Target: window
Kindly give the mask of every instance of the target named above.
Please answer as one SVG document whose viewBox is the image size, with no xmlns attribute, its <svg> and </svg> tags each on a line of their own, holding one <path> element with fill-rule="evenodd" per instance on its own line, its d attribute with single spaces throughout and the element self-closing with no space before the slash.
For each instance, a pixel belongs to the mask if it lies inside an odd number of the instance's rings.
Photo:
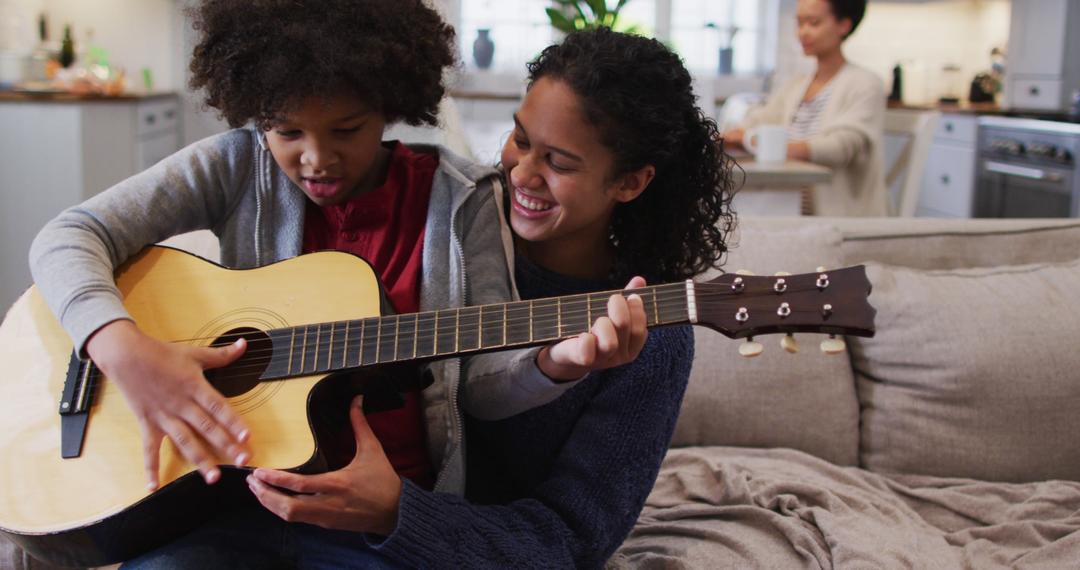
<svg viewBox="0 0 1080 570">
<path fill-rule="evenodd" d="M 545 9 L 553 4 L 549 0 L 460 0 L 460 24 L 457 29 L 462 61 L 468 68 L 477 69 L 473 56 L 473 45 L 480 29 L 489 29 L 491 38 L 495 46 L 492 69 L 525 71 L 525 63 L 535 58 L 543 48 L 557 41 L 556 31 L 550 25 Z"/>
<path fill-rule="evenodd" d="M 684 59 L 688 68 L 699 72 L 718 71 L 720 66 L 720 49 L 731 48 L 731 68 L 734 73 L 761 73 L 772 67 L 773 54 L 766 47 L 775 43 L 768 41 L 775 37 L 775 31 L 770 35 L 770 27 L 774 28 L 779 9 L 777 2 L 766 0 L 670 0 L 672 4 L 671 19 L 671 43 Z"/>
<path fill-rule="evenodd" d="M 735 73 L 762 73 L 774 67 L 777 19 L 779 12 L 779 0 L 630 0 L 624 7 L 620 15 L 621 26 L 635 25 L 641 34 L 657 38 L 671 46 L 685 59 L 688 68 L 700 74 L 717 72 L 720 61 L 720 49 L 729 45 L 733 48 L 732 68 Z M 559 34 L 550 25 L 544 9 L 557 5 L 550 0 L 456 0 L 459 8 L 458 30 L 462 61 L 470 68 L 476 68 L 472 53 L 474 41 L 480 29 L 489 29 L 496 48 L 491 69 L 513 72 L 525 69 L 525 63 L 533 59 L 543 48 L 559 39 Z"/>
</svg>

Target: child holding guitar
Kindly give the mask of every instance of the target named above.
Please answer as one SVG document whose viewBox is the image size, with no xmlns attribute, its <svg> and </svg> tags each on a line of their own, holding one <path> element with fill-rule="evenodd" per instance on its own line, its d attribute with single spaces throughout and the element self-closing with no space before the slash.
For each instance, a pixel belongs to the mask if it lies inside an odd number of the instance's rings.
<svg viewBox="0 0 1080 570">
<path fill-rule="evenodd" d="M 233 363 L 246 349 L 243 340 L 224 348 L 198 348 L 163 342 L 141 332 L 124 307 L 112 278 L 115 268 L 148 245 L 186 231 L 209 228 L 220 238 L 222 264 L 236 268 L 253 268 L 324 248 L 358 253 L 371 262 L 398 313 L 510 300 L 510 277 L 495 197 L 502 189 L 497 171 L 473 165 L 439 148 L 411 148 L 381 141 L 384 125 L 397 121 L 435 124 L 445 68 L 453 63 L 453 31 L 419 0 L 322 1 L 313 7 L 290 0 L 260 2 L 207 0 L 192 11 L 200 38 L 191 65 L 193 87 L 206 90 L 206 99 L 235 129 L 189 146 L 146 171 L 59 215 L 44 228 L 32 245 L 31 264 L 37 286 L 80 352 L 88 355 L 123 394 L 140 422 L 149 488 L 158 486 L 159 448 L 166 437 L 210 484 L 222 477 L 219 465 L 245 465 L 261 443 L 224 397 L 206 381 L 203 371 Z M 397 510 L 404 487 L 460 494 L 464 487 L 463 407 L 481 418 L 500 419 L 553 401 L 590 371 L 631 363 L 645 342 L 645 318 L 640 299 L 616 295 L 590 333 L 539 349 L 484 355 L 430 364 L 436 381 L 421 393 L 408 393 L 401 408 L 373 415 L 364 422 L 387 455 L 385 463 L 362 461 L 388 484 L 318 490 L 340 513 L 320 525 L 387 535 L 403 523 Z M 333 532 L 299 524 L 299 560 L 319 564 L 307 556 L 333 555 Z M 390 564 L 377 553 L 362 548 L 348 559 Z M 659 271 L 657 277 L 688 274 L 683 268 Z M 357 489 L 365 491 L 360 503 L 349 503 Z M 319 296 L 320 283 L 312 281 L 309 294 Z M 271 560 L 288 555 L 263 551 Z M 694 264 L 716 259 L 710 252 Z M 621 279 L 628 268 L 616 264 Z M 357 475 L 342 469 L 337 477 Z"/>
<path fill-rule="evenodd" d="M 570 34 L 562 44 L 549 47 L 529 67 L 530 87 L 515 118 L 516 127 L 502 150 L 502 165 L 507 182 L 505 210 L 514 237 L 516 285 L 523 299 L 615 289 L 633 275 L 644 275 L 656 283 L 685 280 L 716 264 L 726 249 L 724 239 L 735 218 L 729 207 L 731 195 L 730 162 L 718 144 L 717 126 L 697 108 L 689 74 L 678 58 L 658 41 L 601 29 Z M 430 568 L 600 568 L 629 533 L 651 489 L 671 437 L 693 358 L 693 336 L 689 326 L 651 330 L 638 358 L 628 364 L 594 373 L 556 400 L 505 420 L 467 407 L 467 499 L 425 492 L 407 481 L 402 489 L 397 527 L 381 536 L 366 536 L 373 548 L 406 566 Z M 318 494 L 341 483 L 332 474 L 309 476 L 259 469 L 248 479 L 255 494 L 268 509 L 284 518 L 339 528 L 351 528 L 368 495 L 393 473 L 383 467 L 342 504 Z M 354 409 L 352 418 L 359 446 L 377 465 L 386 461 L 361 414 Z"/>
</svg>

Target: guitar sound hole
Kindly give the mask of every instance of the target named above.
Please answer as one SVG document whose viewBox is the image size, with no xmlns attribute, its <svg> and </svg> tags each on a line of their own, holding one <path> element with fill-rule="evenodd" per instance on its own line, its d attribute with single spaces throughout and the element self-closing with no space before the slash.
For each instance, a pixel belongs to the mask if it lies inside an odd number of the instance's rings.
<svg viewBox="0 0 1080 570">
<path fill-rule="evenodd" d="M 241 337 L 246 339 L 247 347 L 243 355 L 231 364 L 223 368 L 207 370 L 205 374 L 209 382 L 226 397 L 235 397 L 250 391 L 260 383 L 259 379 L 268 365 L 272 351 L 272 342 L 268 335 L 257 329 L 245 327 L 231 330 L 214 341 L 211 346 L 217 347 L 229 345 Z"/>
</svg>

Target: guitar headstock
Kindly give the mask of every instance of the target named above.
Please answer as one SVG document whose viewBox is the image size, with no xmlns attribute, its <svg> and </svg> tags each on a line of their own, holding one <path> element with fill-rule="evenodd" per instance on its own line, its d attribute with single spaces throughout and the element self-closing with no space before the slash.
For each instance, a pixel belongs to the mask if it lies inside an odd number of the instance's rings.
<svg viewBox="0 0 1080 570">
<path fill-rule="evenodd" d="M 845 268 L 793 275 L 780 274 L 768 277 L 729 273 L 707 282 L 694 284 L 697 324 L 707 326 L 731 338 L 744 338 L 767 334 L 815 333 L 869 337 L 873 336 L 876 311 L 867 301 L 872 288 L 863 265 Z M 831 352 L 843 349 L 842 340 L 834 339 L 834 343 L 822 345 L 822 351 Z M 761 350 L 751 346 L 739 350 L 746 356 L 755 356 Z M 792 345 L 789 337 L 783 342 L 786 350 Z"/>
</svg>

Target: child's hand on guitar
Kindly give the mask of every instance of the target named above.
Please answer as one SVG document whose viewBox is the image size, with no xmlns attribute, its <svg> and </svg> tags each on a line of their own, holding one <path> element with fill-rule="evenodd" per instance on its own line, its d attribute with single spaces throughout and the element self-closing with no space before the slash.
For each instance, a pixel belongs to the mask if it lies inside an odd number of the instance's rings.
<svg viewBox="0 0 1080 570">
<path fill-rule="evenodd" d="M 543 348 L 536 359 L 542 372 L 555 381 L 569 381 L 578 379 L 591 371 L 616 367 L 631 362 L 637 357 L 645 343 L 647 335 L 646 319 L 642 299 L 637 295 L 613 295 L 609 298 L 607 316 L 598 318 L 589 332 L 580 335 Z M 633 277 L 624 289 L 637 289 L 647 285 L 642 277 Z"/>
<path fill-rule="evenodd" d="M 241 419 L 230 407 L 224 397 L 207 382 L 203 370 L 225 366 L 241 356 L 247 346 L 243 340 L 222 348 L 196 347 L 159 341 L 140 332 L 132 321 L 118 319 L 95 332 L 86 345 L 87 353 L 107 377 L 118 385 L 138 419 L 142 433 L 144 460 L 149 489 L 154 490 L 159 486 L 159 455 L 162 438 L 169 437 L 183 456 L 197 467 L 207 483 L 215 483 L 220 477 L 217 458 L 222 457 L 242 466 L 251 456 L 245 445 L 249 432 Z"/>
<path fill-rule="evenodd" d="M 366 420 L 362 410 L 362 396 L 357 396 L 350 407 L 350 418 L 356 439 L 356 454 L 350 464 L 339 470 L 315 475 L 304 475 L 269 469 L 256 469 L 247 479 L 250 489 L 262 505 L 285 521 L 313 524 L 323 528 L 388 535 L 396 529 L 402 483 Z"/>
</svg>

